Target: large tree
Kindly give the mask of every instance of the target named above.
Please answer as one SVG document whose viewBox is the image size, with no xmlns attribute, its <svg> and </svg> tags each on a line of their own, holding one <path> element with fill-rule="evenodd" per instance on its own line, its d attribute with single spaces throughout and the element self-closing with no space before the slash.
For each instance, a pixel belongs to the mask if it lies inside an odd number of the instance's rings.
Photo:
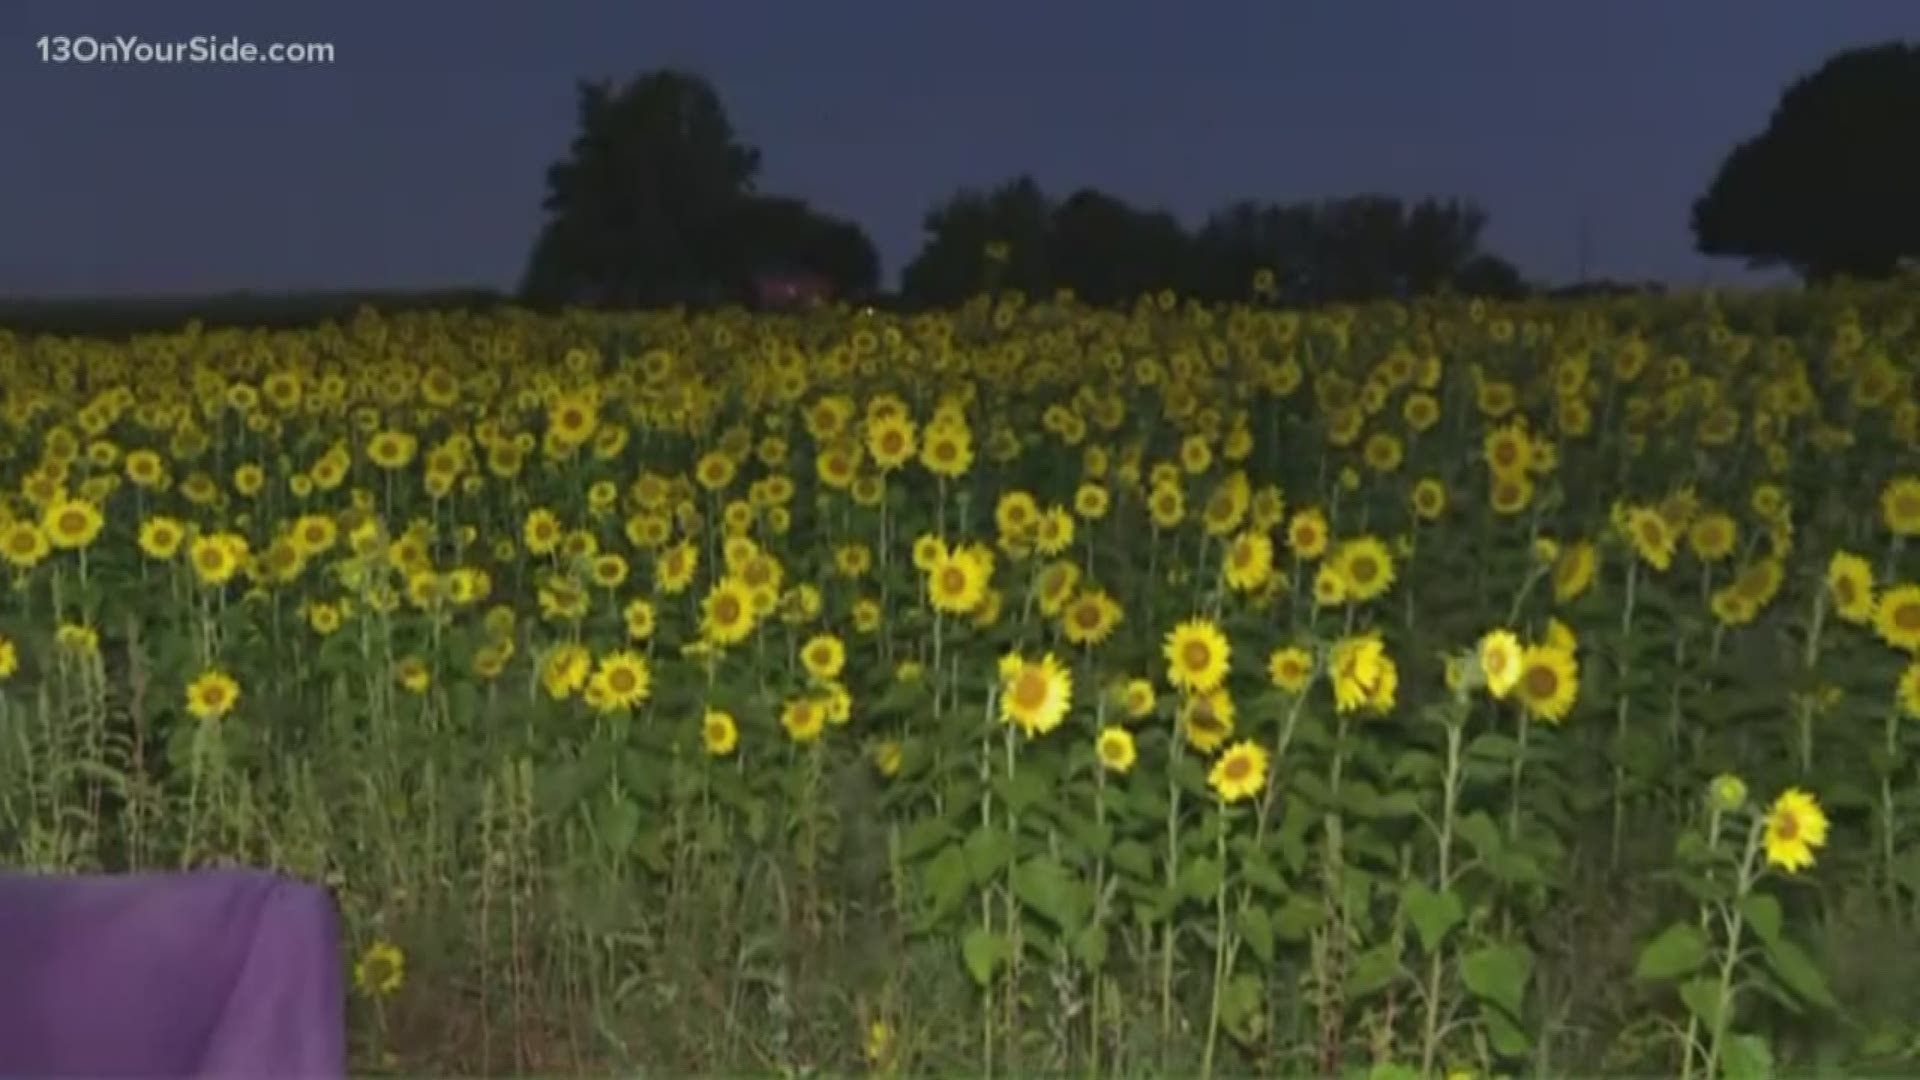
<svg viewBox="0 0 1920 1080">
<path fill-rule="evenodd" d="M 545 208 L 549 216 L 536 243 L 523 282 L 523 294 L 535 301 L 595 301 L 628 304 L 673 303 L 710 297 L 738 273 L 733 246 L 725 243 L 741 200 L 750 194 L 760 164 L 758 151 L 739 142 L 716 93 L 703 79 L 685 72 L 666 70 L 644 75 L 621 89 L 605 82 L 580 84 L 578 95 L 578 130 L 567 157 L 548 168 Z"/>
<path fill-rule="evenodd" d="M 1763 132 L 1735 146 L 1694 208 L 1691 222 L 1697 248 L 1706 255 L 1742 257 L 1758 267 L 1787 266 L 1813 281 L 1840 274 L 1873 277 L 1890 275 L 1903 257 L 1920 256 L 1920 45 L 1896 43 L 1844 52 L 1786 88 Z"/>
<path fill-rule="evenodd" d="M 988 285 L 1039 292 L 1055 284 L 1048 259 L 1053 204 L 1031 177 L 1021 176 L 988 192 L 965 188 L 927 213 L 922 224 L 927 236 L 921 251 L 903 270 L 902 291 L 908 298 L 921 303 L 953 303 L 973 295 Z"/>
<path fill-rule="evenodd" d="M 878 258 L 870 239 L 856 224 L 815 211 L 803 201 L 757 194 L 760 153 L 738 140 L 718 95 L 702 78 L 681 71 L 664 70 L 642 76 L 621 89 L 602 82 L 579 86 L 578 128 L 568 156 L 549 167 L 544 207 L 549 215 L 536 242 L 522 284 L 523 295 L 534 302 L 589 302 L 635 305 L 737 300 L 748 296 L 756 273 L 801 271 L 826 278 L 841 294 L 870 291 L 879 276 Z"/>
<path fill-rule="evenodd" d="M 1411 206 L 1387 196 L 1362 195 L 1316 203 L 1278 204 L 1239 201 L 1210 216 L 1196 235 L 1192 292 L 1217 299 L 1244 296 L 1256 271 L 1270 268 L 1279 275 L 1285 297 L 1296 302 L 1357 301 L 1386 296 L 1423 295 L 1446 289 L 1503 295 L 1522 288 L 1512 266 L 1479 248 L 1487 215 L 1469 202 L 1424 200 Z"/>
<path fill-rule="evenodd" d="M 877 286 L 880 271 L 879 256 L 868 235 L 855 223 L 816 211 L 801 200 L 775 197 L 755 197 L 742 200 L 732 219 L 728 241 L 733 250 L 735 264 L 744 274 L 804 272 L 825 279 L 842 296 L 868 293 Z M 737 287 L 745 288 L 751 282 L 739 281 Z"/>
<path fill-rule="evenodd" d="M 1050 222 L 1049 261 L 1056 285 L 1070 288 L 1083 300 L 1102 305 L 1128 302 L 1157 289 L 1180 287 L 1189 265 L 1190 242 L 1178 220 L 1166 212 L 1139 210 L 1119 198 L 1087 187 L 1072 194 L 1055 209 Z"/>
</svg>

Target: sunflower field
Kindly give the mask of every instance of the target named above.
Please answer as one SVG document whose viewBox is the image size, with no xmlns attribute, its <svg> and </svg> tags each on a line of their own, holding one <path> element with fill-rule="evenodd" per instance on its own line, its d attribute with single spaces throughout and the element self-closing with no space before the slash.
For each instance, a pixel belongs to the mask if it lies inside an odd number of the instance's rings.
<svg viewBox="0 0 1920 1080">
<path fill-rule="evenodd" d="M 183 331 L 118 340 L 0 335 L 0 862 L 47 873 L 259 864 L 327 883 L 349 936 L 355 1058 L 367 1072 L 1474 1076 L 1622 1072 L 1708 1077 L 1920 1068 L 1920 801 L 1915 790 L 1920 652 L 1920 308 L 1909 289 L 1489 305 L 1448 300 L 1305 312 L 1149 298 L 1125 312 L 1003 294 L 943 313 L 371 314 L 301 332 Z"/>
</svg>

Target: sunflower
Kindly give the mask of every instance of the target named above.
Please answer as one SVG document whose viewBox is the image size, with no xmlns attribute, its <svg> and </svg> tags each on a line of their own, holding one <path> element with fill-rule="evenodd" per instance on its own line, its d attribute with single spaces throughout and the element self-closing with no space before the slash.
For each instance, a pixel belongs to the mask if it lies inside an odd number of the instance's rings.
<svg viewBox="0 0 1920 1080">
<path fill-rule="evenodd" d="M 1486 435 L 1483 444 L 1483 454 L 1489 468 L 1496 477 L 1512 477 L 1527 474 L 1532 464 L 1534 444 L 1523 426 L 1515 422 L 1494 428 Z"/>
<path fill-rule="evenodd" d="M 38 525 L 30 521 L 19 520 L 0 528 L 0 557 L 20 571 L 29 570 L 45 559 L 50 552 L 51 546 L 47 537 Z"/>
<path fill-rule="evenodd" d="M 1554 724 L 1562 722 L 1571 710 L 1578 692 L 1578 665 L 1574 656 L 1565 650 L 1543 645 L 1526 648 L 1521 658 L 1516 686 L 1522 707 L 1533 717 Z"/>
<path fill-rule="evenodd" d="M 699 549 L 692 541 L 683 541 L 665 550 L 656 562 L 654 569 L 654 580 L 659 591 L 667 595 L 679 595 L 690 586 L 699 564 Z"/>
<path fill-rule="evenodd" d="M 817 741 L 824 731 L 827 717 L 820 701 L 810 697 L 801 697 L 788 700 L 781 710 L 780 723 L 792 741 L 799 744 L 807 744 Z"/>
<path fill-rule="evenodd" d="M 1436 521 L 1444 514 L 1447 504 L 1446 489 L 1440 480 L 1432 478 L 1423 478 L 1413 486 L 1410 498 L 1411 507 L 1416 517 L 1421 521 L 1430 522 Z"/>
<path fill-rule="evenodd" d="M 725 756 L 733 752 L 738 742 L 738 729 L 734 718 L 727 712 L 709 709 L 702 719 L 701 729 L 703 746 L 708 754 L 714 756 Z"/>
<path fill-rule="evenodd" d="M 1874 621 L 1877 632 L 1889 645 L 1910 653 L 1920 652 L 1920 586 L 1903 584 L 1889 589 L 1881 596 L 1875 610 Z"/>
<path fill-rule="evenodd" d="M 637 642 L 645 641 L 653 636 L 656 623 L 655 609 L 651 602 L 642 598 L 636 598 L 625 605 L 622 614 L 623 623 L 629 640 Z"/>
<path fill-rule="evenodd" d="M 974 458 L 970 432 L 963 424 L 950 422 L 934 422 L 927 427 L 920 457 L 921 465 L 934 475 L 952 479 L 962 477 L 971 466 Z"/>
<path fill-rule="evenodd" d="M 855 579 L 865 576 L 871 569 L 873 562 L 871 549 L 864 544 L 854 543 L 842 545 L 836 549 L 834 559 L 836 571 L 842 576 Z M 919 542 L 917 540 L 915 566 L 924 571 L 926 566 L 920 565 L 918 557 Z"/>
<path fill-rule="evenodd" d="M 1549 618 L 1545 636 L 1545 644 L 1577 657 L 1578 647 L 1578 637 L 1571 628 L 1556 618 Z"/>
<path fill-rule="evenodd" d="M 872 755 L 876 770 L 885 778 L 891 779 L 899 773 L 904 763 L 904 748 L 898 739 L 885 739 L 878 742 L 873 748 Z"/>
<path fill-rule="evenodd" d="M 1253 741 L 1241 741 L 1226 751 L 1215 764 L 1207 779 L 1223 803 L 1233 803 L 1255 795 L 1265 786 L 1269 762 L 1267 752 Z"/>
<path fill-rule="evenodd" d="M 491 682 L 507 669 L 507 661 L 513 658 L 513 642 L 496 642 L 487 646 L 480 646 L 472 658 L 472 674 L 482 682 Z"/>
<path fill-rule="evenodd" d="M 99 651 L 99 640 L 97 631 L 90 625 L 83 623 L 64 623 L 57 628 L 55 636 L 55 645 L 64 652 L 84 657 L 97 656 Z"/>
<path fill-rule="evenodd" d="M 1395 572 L 1391 554 L 1384 543 L 1374 537 L 1362 537 L 1341 544 L 1332 561 L 1341 576 L 1348 598 L 1357 602 L 1365 602 L 1378 597 L 1388 590 L 1395 581 Z"/>
<path fill-rule="evenodd" d="M 1328 665 L 1337 711 L 1347 713 L 1364 709 L 1384 713 L 1392 708 L 1397 693 L 1398 681 L 1397 666 L 1387 654 L 1381 637 L 1372 633 L 1340 639 L 1331 648 Z"/>
<path fill-rule="evenodd" d="M 1497 699 L 1504 699 L 1520 680 L 1524 666 L 1523 649 L 1516 635 L 1508 630 L 1501 629 L 1488 632 L 1481 640 L 1478 650 L 1479 662 L 1488 692 Z"/>
<path fill-rule="evenodd" d="M 1289 524 L 1287 534 L 1287 545 L 1296 558 L 1305 561 L 1312 561 L 1319 558 L 1326 550 L 1329 542 L 1329 529 L 1323 512 L 1315 507 L 1296 512 Z"/>
<path fill-rule="evenodd" d="M 941 552 L 927 572 L 928 599 L 937 611 L 950 614 L 963 615 L 975 610 L 984 599 L 988 581 L 988 569 L 979 553 L 970 548 L 956 551 Z"/>
<path fill-rule="evenodd" d="M 1896 702 L 1905 716 L 1910 719 L 1920 719 L 1920 660 L 1908 664 L 1903 670 L 1896 687 Z"/>
<path fill-rule="evenodd" d="M 801 662 L 814 680 L 825 681 L 837 678 L 845 665 L 845 647 L 841 639 L 831 633 L 821 633 L 809 639 L 800 651 Z"/>
<path fill-rule="evenodd" d="M 827 446 L 817 453 L 815 461 L 815 472 L 822 485 L 830 489 L 844 491 L 851 487 L 859 471 L 864 453 L 856 446 L 836 443 Z"/>
<path fill-rule="evenodd" d="M 1689 527 L 1687 537 L 1689 546 L 1697 558 L 1706 563 L 1714 563 L 1726 559 L 1732 552 L 1737 542 L 1738 528 L 1732 517 L 1721 511 L 1711 511 L 1696 517 Z"/>
<path fill-rule="evenodd" d="M 548 411 L 548 435 L 565 447 L 580 447 L 591 441 L 598 429 L 599 421 L 596 401 L 591 393 L 578 392 L 555 399 Z"/>
<path fill-rule="evenodd" d="M 1070 706 L 1072 691 L 1072 674 L 1049 653 L 1037 661 L 1029 661 L 1016 655 L 1002 662 L 1002 691 L 1000 699 L 1001 721 L 1017 725 L 1031 737 L 1047 733 L 1057 727 L 1064 719 Z"/>
<path fill-rule="evenodd" d="M 1920 477 L 1902 476 L 1892 480 L 1883 489 L 1880 502 L 1883 520 L 1890 531 L 1896 536 L 1907 537 L 1920 536 Z"/>
<path fill-rule="evenodd" d="M 1107 488 L 1095 483 L 1084 483 L 1076 490 L 1073 504 L 1074 512 L 1084 519 L 1090 521 L 1100 520 L 1107 514 L 1110 504 L 1110 497 Z"/>
<path fill-rule="evenodd" d="M 1735 774 L 1723 773 L 1715 777 L 1709 784 L 1708 794 L 1711 805 L 1722 813 L 1734 813 L 1746 807 L 1749 793 L 1745 781 Z"/>
<path fill-rule="evenodd" d="M 248 544 L 244 537 L 230 533 L 218 533 L 194 538 L 190 548 L 190 559 L 196 575 L 204 584 L 217 587 L 226 584 L 245 566 L 249 555 Z"/>
<path fill-rule="evenodd" d="M 369 443 L 367 450 L 368 459 L 377 467 L 389 471 L 401 469 L 411 462 L 417 450 L 417 439 L 411 434 L 387 429 L 376 434 Z"/>
<path fill-rule="evenodd" d="M 340 630 L 343 619 L 343 612 L 339 604 L 321 602 L 314 602 L 305 607 L 304 614 L 312 630 L 320 636 L 327 636 Z"/>
<path fill-rule="evenodd" d="M 1551 579 L 1555 601 L 1559 603 L 1568 603 L 1582 595 L 1591 585 L 1597 568 L 1597 552 L 1592 542 L 1578 541 L 1564 546 L 1553 567 Z"/>
<path fill-rule="evenodd" d="M 1676 546 L 1674 527 L 1667 516 L 1658 510 L 1638 507 L 1626 510 L 1624 522 L 1624 531 L 1627 539 L 1640 559 L 1657 571 L 1669 570 Z"/>
<path fill-rule="evenodd" d="M 1233 733 L 1237 716 L 1237 708 L 1231 696 L 1224 688 L 1186 698 L 1182 704 L 1180 716 L 1181 730 L 1188 743 L 1201 752 L 1210 752 L 1219 747 Z"/>
<path fill-rule="evenodd" d="M 373 998 L 387 997 L 398 991 L 405 982 L 405 957 L 399 948 L 385 941 L 375 941 L 355 963 L 353 973 L 354 986 L 365 996 Z"/>
<path fill-rule="evenodd" d="M 1399 440 L 1391 434 L 1384 432 L 1377 432 L 1369 436 L 1363 447 L 1363 460 L 1372 471 L 1380 473 L 1392 472 L 1398 468 L 1404 458 L 1404 450 Z"/>
<path fill-rule="evenodd" d="M 1270 537 L 1263 532 L 1249 530 L 1239 533 L 1228 547 L 1223 564 L 1223 576 L 1226 583 L 1232 589 L 1243 592 L 1258 591 L 1271 578 L 1273 569 L 1273 545 Z"/>
<path fill-rule="evenodd" d="M 18 669 L 18 651 L 13 641 L 0 633 L 0 683 L 12 676 Z"/>
<path fill-rule="evenodd" d="M 125 474 L 132 483 L 141 488 L 154 489 L 161 487 L 166 481 L 166 467 L 163 460 L 157 452 L 143 449 L 130 452 L 122 463 Z"/>
<path fill-rule="evenodd" d="M 1064 609 L 1060 617 L 1062 633 L 1071 644 L 1086 646 L 1101 644 L 1110 636 L 1122 618 L 1122 610 L 1117 602 L 1103 590 L 1096 589 L 1083 592 Z"/>
<path fill-rule="evenodd" d="M 1097 755 L 1103 767 L 1110 771 L 1123 774 L 1131 769 L 1137 758 L 1135 741 L 1131 733 L 1123 727 L 1109 726 L 1100 731 L 1096 741 Z"/>
<path fill-rule="evenodd" d="M 1875 609 L 1873 586 L 1873 572 L 1870 564 L 1863 557 L 1844 551 L 1839 551 L 1832 556 L 1826 574 L 1826 586 L 1835 612 L 1841 619 L 1856 625 L 1864 625 L 1872 620 Z"/>
<path fill-rule="evenodd" d="M 1181 466 L 1188 474 L 1197 475 L 1203 473 L 1211 466 L 1213 459 L 1212 448 L 1204 435 L 1194 434 L 1186 437 L 1182 442 L 1179 454 Z"/>
<path fill-rule="evenodd" d="M 754 629 L 756 618 L 752 587 L 739 577 L 729 574 L 714 584 L 702 602 L 701 635 L 709 642 L 722 646 L 735 644 L 745 639 Z"/>
<path fill-rule="evenodd" d="M 290 531 L 290 538 L 302 554 L 310 558 L 323 554 L 332 549 L 338 539 L 338 526 L 334 519 L 322 514 L 302 515 L 295 521 Z"/>
<path fill-rule="evenodd" d="M 1780 794 L 1767 813 L 1764 841 L 1767 862 L 1791 875 L 1813 864 L 1813 850 L 1825 846 L 1829 821 L 1812 794 L 1797 788 L 1790 788 Z"/>
<path fill-rule="evenodd" d="M 431 685 L 431 672 L 424 660 L 417 656 L 410 656 L 402 659 L 395 665 L 393 674 L 396 683 L 408 692 L 417 695 L 426 693 Z"/>
<path fill-rule="evenodd" d="M 1276 649 L 1269 658 L 1268 669 L 1269 677 L 1275 687 L 1288 693 L 1297 695 L 1305 691 L 1312 680 L 1315 668 L 1312 654 L 1303 648 L 1289 646 Z"/>
<path fill-rule="evenodd" d="M 710 492 L 720 492 L 732 483 L 737 473 L 737 468 L 733 457 L 723 451 L 709 451 L 700 458 L 695 467 L 695 478 L 701 487 Z"/>
<path fill-rule="evenodd" d="M 1026 540 L 1037 526 L 1040 513 L 1037 501 L 1031 494 L 1024 491 L 1014 490 L 1002 494 L 995 505 L 995 523 L 998 534 L 1003 540 Z"/>
<path fill-rule="evenodd" d="M 1714 591 L 1709 602 L 1710 611 L 1718 622 L 1729 627 L 1742 626 L 1752 622 L 1759 612 L 1752 600 L 1735 588 L 1725 587 Z"/>
<path fill-rule="evenodd" d="M 651 672 L 646 660 L 633 652 L 622 650 L 603 657 L 590 678 L 589 685 L 598 689 L 603 711 L 629 710 L 645 702 L 651 693 Z"/>
<path fill-rule="evenodd" d="M 1043 513 L 1034 532 L 1033 541 L 1035 549 L 1043 555 L 1050 556 L 1059 555 L 1070 547 L 1075 535 L 1075 518 L 1064 507 L 1052 507 Z"/>
<path fill-rule="evenodd" d="M 1080 565 L 1065 559 L 1052 562 L 1042 570 L 1034 587 L 1041 613 L 1049 617 L 1058 616 L 1076 594 L 1081 577 Z"/>
<path fill-rule="evenodd" d="M 1349 597 L 1346 580 L 1342 575 L 1338 566 L 1330 562 L 1320 566 L 1315 573 L 1312 588 L 1315 605 L 1319 607 L 1331 607 L 1346 603 Z"/>
<path fill-rule="evenodd" d="M 1195 619 L 1177 625 L 1164 639 L 1163 653 L 1168 663 L 1168 681 L 1174 688 L 1190 694 L 1206 694 L 1218 688 L 1225 682 L 1230 658 L 1230 643 L 1217 625 L 1207 619 Z"/>
<path fill-rule="evenodd" d="M 1225 537 L 1239 528 L 1251 504 L 1250 485 L 1244 472 L 1236 471 L 1216 486 L 1203 508 L 1203 524 L 1208 535 L 1214 537 Z"/>
<path fill-rule="evenodd" d="M 929 532 L 916 538 L 911 549 L 911 557 L 914 567 L 924 572 L 929 572 L 948 556 L 948 547 L 944 539 Z"/>
<path fill-rule="evenodd" d="M 1178 526 L 1185 516 L 1185 501 L 1183 492 L 1177 483 L 1156 484 L 1149 495 L 1148 506 L 1150 517 L 1154 528 L 1162 530 L 1170 530 Z"/>
<path fill-rule="evenodd" d="M 215 721 L 227 715 L 237 703 L 241 695 L 241 689 L 237 681 L 223 671 L 214 669 L 203 672 L 188 687 L 186 693 L 186 706 L 190 714 L 203 721 Z"/>
<path fill-rule="evenodd" d="M 556 647 L 547 654 L 541 666 L 541 683 L 548 696 L 556 700 L 564 700 L 587 685 L 592 671 L 592 655 L 583 645 L 567 643 Z"/>
<path fill-rule="evenodd" d="M 529 554 L 542 556 L 552 554 L 560 545 L 564 537 L 564 531 L 557 517 L 552 511 L 542 508 L 536 508 L 528 513 L 523 524 L 522 539 Z"/>
<path fill-rule="evenodd" d="M 866 448 L 877 466 L 884 471 L 897 469 L 914 455 L 916 448 L 916 430 L 912 421 L 901 415 L 888 415 L 870 419 L 866 434 Z"/>
<path fill-rule="evenodd" d="M 625 583 L 629 575 L 629 566 L 625 558 L 615 552 L 594 556 L 588 567 L 589 575 L 594 585 L 606 591 L 614 591 Z"/>
<path fill-rule="evenodd" d="M 1136 678 L 1127 681 L 1121 689 L 1121 704 L 1128 718 L 1134 720 L 1142 719 L 1152 713 L 1157 702 L 1157 697 L 1152 683 L 1146 679 Z"/>
<path fill-rule="evenodd" d="M 104 524 L 103 516 L 97 508 L 85 501 L 63 497 L 50 503 L 43 513 L 41 528 L 52 547 L 62 550 L 77 550 L 89 546 L 98 536 Z"/>
</svg>

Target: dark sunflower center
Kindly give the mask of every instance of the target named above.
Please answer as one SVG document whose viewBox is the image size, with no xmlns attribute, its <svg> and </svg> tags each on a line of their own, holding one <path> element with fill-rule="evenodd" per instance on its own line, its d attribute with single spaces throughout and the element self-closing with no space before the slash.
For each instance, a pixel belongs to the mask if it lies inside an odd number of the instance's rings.
<svg viewBox="0 0 1920 1080">
<path fill-rule="evenodd" d="M 1185 665 L 1191 670 L 1198 671 L 1207 667 L 1211 660 L 1211 648 L 1205 641 L 1195 640 L 1185 644 L 1182 651 L 1182 659 Z"/>
<path fill-rule="evenodd" d="M 1911 632 L 1920 630 L 1920 604 L 1912 603 L 1901 604 L 1895 611 L 1893 621 L 1896 626 L 1902 630 Z"/>
<path fill-rule="evenodd" d="M 1025 710 L 1035 710 L 1045 704 L 1049 692 L 1048 682 L 1043 672 L 1036 668 L 1028 667 L 1023 669 L 1015 681 L 1011 691 L 1014 704 L 1019 708 Z"/>
<path fill-rule="evenodd" d="M 1558 689 L 1559 676 L 1553 669 L 1543 666 L 1535 666 L 1526 673 L 1526 683 L 1529 694 L 1536 699 L 1544 700 L 1552 697 Z"/>
</svg>

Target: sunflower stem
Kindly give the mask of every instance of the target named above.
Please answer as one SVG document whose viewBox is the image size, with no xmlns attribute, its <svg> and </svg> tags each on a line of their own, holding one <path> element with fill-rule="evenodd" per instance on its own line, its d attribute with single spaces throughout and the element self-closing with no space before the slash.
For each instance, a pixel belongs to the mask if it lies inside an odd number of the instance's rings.
<svg viewBox="0 0 1920 1080">
<path fill-rule="evenodd" d="M 1228 935 L 1227 922 L 1227 822 L 1226 803 L 1223 797 L 1216 811 L 1216 858 L 1221 869 L 1221 877 L 1215 893 L 1216 923 L 1213 978 L 1207 1031 L 1200 1075 L 1209 1079 L 1213 1074 L 1224 988 L 1227 974 Z"/>
</svg>

